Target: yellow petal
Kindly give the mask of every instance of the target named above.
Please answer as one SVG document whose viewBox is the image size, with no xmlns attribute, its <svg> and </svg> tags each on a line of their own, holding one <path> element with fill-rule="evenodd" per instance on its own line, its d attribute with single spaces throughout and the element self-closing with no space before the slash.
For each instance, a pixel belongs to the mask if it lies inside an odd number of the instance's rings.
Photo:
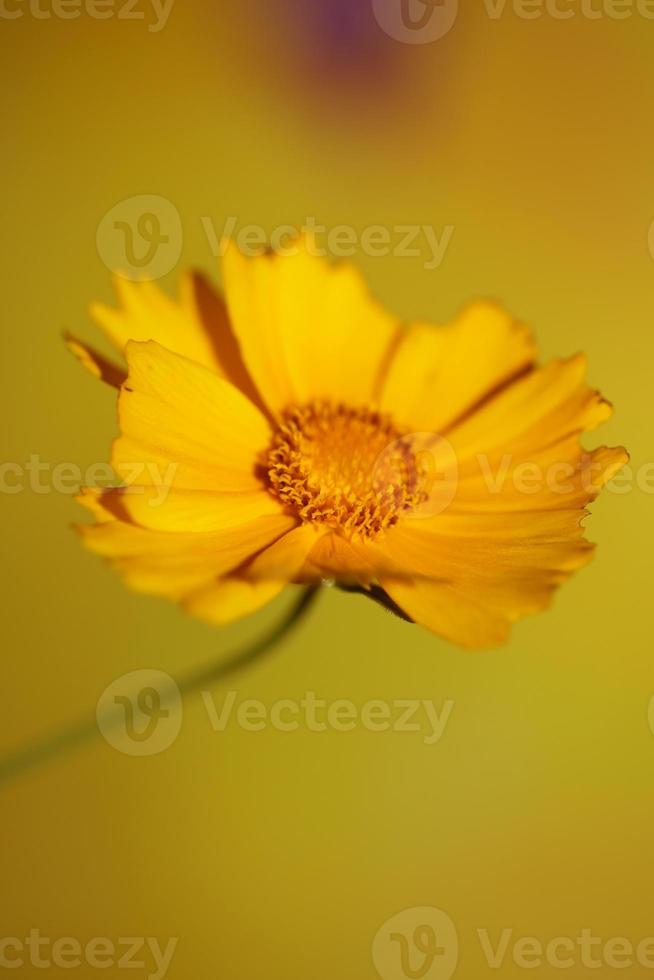
<svg viewBox="0 0 654 980">
<path fill-rule="evenodd" d="M 323 532 L 310 525 L 301 525 L 285 534 L 248 563 L 240 568 L 238 572 L 196 592 L 187 598 L 185 607 L 189 613 L 213 624 L 222 625 L 249 614 L 273 599 L 291 582 L 296 578 L 306 559 L 307 554 Z"/>
<path fill-rule="evenodd" d="M 550 510 L 544 511 L 469 513 L 448 513 L 431 520 L 403 521 L 385 535 L 381 542 L 369 546 L 371 552 L 377 550 L 412 575 L 448 582 L 477 583 L 524 570 L 569 571 L 585 563 L 590 545 L 584 540 L 583 511 Z"/>
<path fill-rule="evenodd" d="M 116 519 L 113 514 L 105 508 L 102 502 L 102 498 L 105 492 L 102 489 L 93 487 L 86 487 L 81 489 L 80 493 L 74 499 L 92 513 L 98 523 L 112 522 Z"/>
<path fill-rule="evenodd" d="M 83 526 L 78 529 L 89 550 L 108 558 L 134 590 L 165 596 L 177 600 L 200 586 L 209 584 L 240 566 L 294 527 L 294 520 L 284 515 L 260 517 L 246 524 L 211 533 L 153 531 L 124 522 L 114 520 L 88 527 Z"/>
<path fill-rule="evenodd" d="M 114 282 L 120 305 L 116 310 L 97 303 L 91 307 L 91 314 L 109 339 L 120 352 L 124 351 L 129 341 L 156 341 L 166 348 L 204 365 L 230 381 L 253 400 L 257 401 L 258 395 L 244 365 L 237 342 L 231 329 L 225 303 L 206 278 L 199 273 L 190 271 L 184 274 L 181 281 L 179 301 L 172 300 L 154 282 L 132 282 L 116 275 Z"/>
<path fill-rule="evenodd" d="M 153 530 L 179 532 L 213 532 L 245 524 L 259 517 L 282 514 L 283 510 L 279 502 L 264 490 L 248 492 L 225 492 L 197 490 L 178 490 L 161 487 L 146 487 L 137 486 L 127 489 L 110 490 L 104 493 L 101 502 L 116 518 L 131 521 L 138 525 Z"/>
<path fill-rule="evenodd" d="M 412 618 L 435 632 L 465 646 L 481 647 L 502 642 L 506 637 L 509 625 L 524 616 L 546 609 L 557 586 L 592 558 L 593 547 L 583 539 L 582 512 L 556 510 L 543 512 L 449 514 L 427 521 L 403 522 L 387 534 L 377 548 L 415 577 L 411 583 L 383 575 L 379 582 L 397 604 Z"/>
<path fill-rule="evenodd" d="M 126 373 L 124 369 L 116 365 L 92 347 L 87 345 L 70 334 L 65 334 L 65 341 L 66 345 L 70 351 L 93 376 L 104 381 L 114 387 L 119 388 L 125 379 Z"/>
<path fill-rule="evenodd" d="M 516 510 L 514 511 L 584 508 L 595 499 L 601 489 L 629 459 L 629 455 L 622 447 L 612 448 L 603 447 L 588 453 L 580 447 L 577 434 L 541 451 L 533 452 L 528 456 L 499 452 L 468 461 L 459 473 L 458 485 L 450 509 L 455 512 L 463 511 Z"/>
<path fill-rule="evenodd" d="M 209 339 L 215 362 L 215 370 L 233 384 L 255 404 L 263 409 L 260 396 L 245 366 L 238 343 L 231 326 L 225 301 L 216 291 L 211 283 L 199 272 L 192 272 L 183 276 L 181 284 L 180 305 L 191 317 L 194 321 L 201 324 Z M 184 350 L 180 349 L 178 353 L 185 354 Z"/>
<path fill-rule="evenodd" d="M 421 581 L 411 582 L 384 581 L 380 583 L 393 600 L 415 622 L 451 642 L 469 649 L 482 649 L 496 647 L 505 643 L 509 635 L 510 621 L 498 611 L 484 607 L 476 601 L 476 597 L 451 586 Z"/>
<path fill-rule="evenodd" d="M 468 416 L 454 424 L 446 436 L 460 462 L 477 453 L 489 453 L 501 447 L 504 452 L 522 453 L 527 456 L 573 434 L 593 429 L 611 416 L 611 407 L 599 394 L 585 384 L 586 360 L 582 354 L 566 360 L 557 360 L 508 386 Z"/>
<path fill-rule="evenodd" d="M 141 341 L 154 340 L 166 347 L 211 368 L 216 369 L 216 358 L 210 337 L 202 322 L 188 305 L 174 302 L 153 282 L 131 282 L 117 275 L 113 280 L 121 306 L 116 310 L 100 304 L 93 304 L 90 313 L 117 349 L 122 352 L 130 340 Z"/>
<path fill-rule="evenodd" d="M 358 271 L 349 264 L 334 265 L 312 253 L 316 248 L 310 239 L 302 238 L 293 247 L 293 255 L 270 254 L 246 259 L 232 242 L 227 246 L 224 262 L 224 275 L 228 305 L 234 330 L 239 339 L 246 364 L 268 406 L 276 414 L 291 405 L 323 397 L 357 406 L 373 401 L 383 366 L 396 332 L 396 323 L 370 296 Z"/>
<path fill-rule="evenodd" d="M 323 535 L 327 533 L 326 529 L 309 524 L 302 524 L 285 535 L 262 552 L 242 570 L 242 574 L 251 580 L 284 580 L 289 582 L 295 580 L 304 566 L 308 555 Z"/>
<path fill-rule="evenodd" d="M 214 572 L 207 568 L 189 568 L 169 566 L 162 568 L 160 563 L 150 563 L 143 560 L 117 559 L 111 563 L 119 574 L 125 586 L 135 593 L 163 598 L 173 602 L 182 602 L 186 597 L 199 589 L 207 587 L 217 579 Z"/>
<path fill-rule="evenodd" d="M 267 419 L 233 385 L 196 363 L 173 353 L 153 342 L 131 343 L 127 347 L 129 375 L 119 398 L 119 413 L 122 435 L 115 443 L 112 464 L 128 484 L 168 484 L 180 489 L 216 489 L 221 491 L 254 490 L 262 487 L 256 470 L 261 455 L 269 445 L 271 432 Z"/>
<path fill-rule="evenodd" d="M 254 582 L 239 578 L 228 577 L 205 588 L 196 591 L 185 599 L 184 607 L 189 614 L 210 624 L 222 626 L 251 614 L 274 599 L 283 590 L 287 583 L 283 581 L 260 581 Z"/>
<path fill-rule="evenodd" d="M 348 540 L 336 532 L 329 531 L 316 541 L 308 556 L 301 574 L 302 581 L 314 581 L 324 579 L 333 579 L 343 583 L 351 584 L 370 585 L 379 575 L 379 566 L 374 566 L 364 543 Z"/>
<path fill-rule="evenodd" d="M 390 365 L 381 395 L 381 409 L 392 414 L 397 423 L 415 432 L 442 432 L 456 419 L 509 380 L 533 365 L 536 355 L 535 344 L 527 328 L 514 320 L 498 306 L 490 303 L 475 303 L 466 308 L 452 324 L 439 327 L 423 324 L 412 325 L 404 330 Z"/>
</svg>

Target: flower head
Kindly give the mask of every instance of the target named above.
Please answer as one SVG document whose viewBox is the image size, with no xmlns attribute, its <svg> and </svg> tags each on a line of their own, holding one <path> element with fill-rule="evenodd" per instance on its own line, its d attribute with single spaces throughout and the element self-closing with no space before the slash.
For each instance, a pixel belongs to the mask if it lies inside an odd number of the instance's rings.
<svg viewBox="0 0 654 980">
<path fill-rule="evenodd" d="M 586 384 L 582 355 L 538 367 L 531 333 L 493 303 L 473 303 L 450 326 L 402 325 L 372 300 L 354 266 L 331 264 L 317 255 L 310 240 L 302 238 L 290 252 L 246 258 L 230 243 L 224 259 L 225 303 L 199 275 L 187 275 L 176 303 L 151 284 L 117 280 L 121 308 L 94 307 L 94 317 L 127 362 L 124 369 L 71 337 L 68 343 L 89 370 L 119 389 L 119 431 L 111 463 L 125 485 L 113 490 L 86 489 L 81 498 L 98 522 L 81 530 L 88 547 L 111 560 L 132 588 L 181 602 L 190 613 L 214 623 L 227 623 L 267 603 L 287 585 L 331 581 L 370 593 L 438 634 L 469 648 L 503 643 L 514 620 L 547 607 L 554 589 L 592 556 L 581 525 L 588 504 L 628 458 L 624 449 L 583 450 L 579 437 L 609 417 L 611 406 Z"/>
</svg>

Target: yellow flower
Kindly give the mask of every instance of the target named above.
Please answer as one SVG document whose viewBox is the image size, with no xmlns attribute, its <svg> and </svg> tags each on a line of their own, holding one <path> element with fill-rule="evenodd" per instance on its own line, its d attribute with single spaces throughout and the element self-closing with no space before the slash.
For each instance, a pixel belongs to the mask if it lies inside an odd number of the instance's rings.
<svg viewBox="0 0 654 980">
<path fill-rule="evenodd" d="M 401 325 L 371 299 L 357 271 L 348 264 L 333 265 L 315 255 L 309 241 L 300 240 L 292 253 L 246 258 L 230 243 L 224 259 L 225 303 L 198 275 L 185 276 L 177 303 L 152 284 L 117 280 L 121 309 L 93 308 L 94 317 L 127 362 L 127 372 L 71 337 L 68 344 L 93 373 L 119 388 L 120 435 L 113 447 L 112 466 L 127 486 L 110 491 L 87 490 L 80 499 L 95 513 L 97 524 L 81 529 L 88 547 L 111 560 L 132 588 L 180 602 L 192 614 L 219 625 L 248 614 L 274 598 L 286 585 L 330 581 L 367 593 L 447 639 L 474 649 L 504 642 L 512 622 L 546 607 L 555 588 L 592 556 L 581 525 L 586 506 L 629 457 L 622 448 L 584 452 L 578 437 L 610 416 L 611 406 L 584 383 L 585 363 L 582 355 L 538 367 L 531 333 L 494 304 L 473 303 L 450 326 Z"/>
</svg>

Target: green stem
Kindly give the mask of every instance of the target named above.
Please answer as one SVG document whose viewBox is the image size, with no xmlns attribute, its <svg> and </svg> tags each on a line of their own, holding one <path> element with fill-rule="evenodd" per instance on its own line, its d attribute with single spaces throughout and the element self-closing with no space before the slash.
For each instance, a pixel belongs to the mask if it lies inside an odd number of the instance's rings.
<svg viewBox="0 0 654 980">
<path fill-rule="evenodd" d="M 274 647 L 299 624 L 315 601 L 319 591 L 319 586 L 312 586 L 304 589 L 300 597 L 280 623 L 268 634 L 249 647 L 216 664 L 211 664 L 183 678 L 177 685 L 183 697 L 223 680 L 253 663 Z M 33 767 L 43 764 L 71 749 L 79 747 L 95 738 L 100 732 L 96 715 L 5 757 L 0 759 L 0 783 L 5 783 Z"/>
</svg>

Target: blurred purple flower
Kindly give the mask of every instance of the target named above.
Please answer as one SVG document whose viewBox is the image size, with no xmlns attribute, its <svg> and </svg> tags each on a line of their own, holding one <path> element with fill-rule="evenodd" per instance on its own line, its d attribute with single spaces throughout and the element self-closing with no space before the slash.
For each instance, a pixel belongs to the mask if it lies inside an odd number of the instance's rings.
<svg viewBox="0 0 654 980">
<path fill-rule="evenodd" d="M 396 48 L 382 32 L 374 16 L 370 0 L 290 0 L 280 0 L 295 23 L 295 28 L 305 46 L 305 52 L 319 69 L 339 71 L 341 81 L 354 75 L 363 81 L 367 76 L 378 84 L 380 80 L 379 70 L 388 70 L 395 62 Z"/>
</svg>

